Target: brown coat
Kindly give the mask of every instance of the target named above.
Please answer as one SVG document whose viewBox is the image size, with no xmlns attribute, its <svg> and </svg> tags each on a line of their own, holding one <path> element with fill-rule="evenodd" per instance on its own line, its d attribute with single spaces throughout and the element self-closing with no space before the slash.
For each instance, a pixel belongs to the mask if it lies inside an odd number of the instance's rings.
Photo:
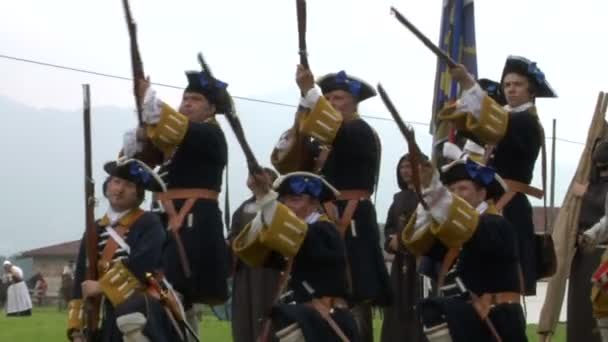
<svg viewBox="0 0 608 342">
<path fill-rule="evenodd" d="M 237 259 L 235 262 L 235 268 L 233 276 L 232 295 L 232 334 L 234 342 L 255 342 L 261 328 L 261 320 L 268 312 L 271 306 L 275 289 L 278 283 L 279 274 L 278 270 L 259 268 L 254 269 L 249 267 Z M 231 241 L 253 218 L 255 214 L 245 213 L 244 208 L 247 204 L 252 202 L 254 198 L 250 198 L 243 203 L 234 213 L 232 219 L 231 230 L 229 236 Z"/>
<path fill-rule="evenodd" d="M 426 341 L 423 334 L 416 307 L 421 296 L 421 281 L 416 271 L 416 258 L 403 249 L 396 253 L 388 247 L 390 236 L 394 234 L 400 236 L 401 231 L 416 208 L 418 202 L 415 193 L 407 189 L 393 195 L 394 199 L 388 213 L 385 228 L 386 251 L 394 255 L 390 275 L 390 282 L 393 295 L 393 301 L 392 305 L 384 309 L 384 318 L 382 327 L 381 342 L 395 341 L 412 342 Z"/>
</svg>

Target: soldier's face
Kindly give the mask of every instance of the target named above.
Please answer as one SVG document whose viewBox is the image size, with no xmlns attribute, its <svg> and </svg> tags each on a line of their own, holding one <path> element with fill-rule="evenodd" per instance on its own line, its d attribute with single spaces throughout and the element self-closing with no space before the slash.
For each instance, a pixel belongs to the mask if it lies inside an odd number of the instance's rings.
<svg viewBox="0 0 608 342">
<path fill-rule="evenodd" d="M 199 123 L 203 122 L 215 113 L 215 106 L 210 103 L 204 95 L 198 93 L 188 92 L 184 92 L 179 110 L 179 112 L 187 116 L 190 121 Z"/>
<path fill-rule="evenodd" d="M 353 96 L 348 92 L 341 90 L 334 90 L 323 95 L 331 103 L 332 107 L 342 114 L 347 116 L 356 113 L 357 109 L 357 105 L 355 100 Z"/>
<path fill-rule="evenodd" d="M 526 103 L 532 101 L 532 95 L 530 91 L 528 78 L 522 75 L 514 73 L 509 73 L 504 77 L 503 82 L 503 90 L 508 104 L 512 107 L 516 107 Z"/>
<path fill-rule="evenodd" d="M 137 194 L 137 188 L 135 183 L 116 177 L 111 177 L 107 185 L 106 195 L 113 210 L 120 212 L 128 210 L 137 207 L 139 204 L 139 200 Z"/>
<path fill-rule="evenodd" d="M 462 181 L 457 181 L 449 185 L 449 190 L 453 193 L 460 197 L 468 203 L 475 208 L 481 204 L 485 200 L 486 194 L 486 190 L 482 187 L 469 180 L 460 180 Z"/>
<path fill-rule="evenodd" d="M 286 206 L 299 218 L 303 220 L 305 219 L 318 208 L 319 203 L 314 199 L 310 196 L 306 194 L 302 194 L 300 195 L 287 195 L 281 196 L 281 202 Z"/>
</svg>

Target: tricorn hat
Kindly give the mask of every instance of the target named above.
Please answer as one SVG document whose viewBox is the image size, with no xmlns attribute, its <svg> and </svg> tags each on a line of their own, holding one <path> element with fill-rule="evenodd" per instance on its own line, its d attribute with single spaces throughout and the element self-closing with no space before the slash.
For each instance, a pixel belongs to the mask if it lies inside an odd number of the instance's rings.
<svg viewBox="0 0 608 342">
<path fill-rule="evenodd" d="M 146 190 L 153 192 L 162 192 L 166 191 L 166 186 L 158 174 L 157 174 L 142 161 L 135 159 L 127 159 L 126 158 L 108 162 L 104 166 L 104 170 L 111 176 L 117 177 L 134 183 L 142 187 Z"/>
<path fill-rule="evenodd" d="M 557 97 L 557 95 L 547 81 L 543 72 L 538 67 L 535 62 L 533 62 L 523 57 L 510 55 L 506 60 L 501 79 L 501 83 L 503 82 L 506 75 L 510 73 L 515 73 L 527 77 L 531 83 L 535 84 L 536 90 L 535 97 Z"/>
<path fill-rule="evenodd" d="M 358 78 L 346 74 L 346 72 L 342 70 L 337 73 L 331 73 L 318 78 L 317 83 L 324 94 L 336 90 L 342 90 L 348 92 L 355 98 L 357 103 L 377 95 L 376 90 L 368 83 Z"/>
</svg>

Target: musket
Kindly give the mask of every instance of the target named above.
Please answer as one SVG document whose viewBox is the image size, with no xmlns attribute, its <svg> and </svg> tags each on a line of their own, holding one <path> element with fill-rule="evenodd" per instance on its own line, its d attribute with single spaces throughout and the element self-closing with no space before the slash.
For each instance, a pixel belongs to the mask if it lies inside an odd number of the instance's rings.
<svg viewBox="0 0 608 342">
<path fill-rule="evenodd" d="M 128 0 L 122 0 L 130 41 L 130 52 L 132 69 L 133 87 L 133 94 L 135 99 L 139 128 L 144 126 L 142 115 L 142 111 L 143 99 L 141 98 L 139 89 L 140 83 L 145 77 L 142 61 L 138 46 L 137 35 L 137 27 L 132 15 Z M 148 164 L 153 168 L 157 165 L 161 164 L 163 159 L 162 152 L 153 146 L 151 141 L 147 138 L 142 141 L 143 147 L 141 152 L 136 155 L 137 158 Z"/>
<path fill-rule="evenodd" d="M 456 277 L 455 280 L 459 289 L 463 292 L 468 293 L 471 298 L 473 307 L 479 317 L 486 325 L 496 342 L 502 342 L 502 339 L 498 333 L 493 323 L 487 314 L 484 314 L 479 306 L 475 305 L 476 303 L 480 303 L 481 299 L 473 292 L 467 288 L 459 277 Z"/>
<path fill-rule="evenodd" d="M 84 155 L 84 176 L 85 204 L 85 217 L 86 231 L 85 236 L 87 265 L 86 276 L 86 280 L 98 280 L 98 275 L 97 265 L 98 263 L 98 236 L 94 216 L 95 199 L 94 194 L 94 181 L 92 177 L 91 137 L 90 102 L 90 89 L 88 84 L 83 84 L 83 91 L 84 98 L 83 105 Z M 86 298 L 85 309 L 86 321 L 87 325 L 86 334 L 87 341 L 91 342 L 94 341 L 98 328 L 100 302 L 99 298 L 93 297 Z"/>
<path fill-rule="evenodd" d="M 243 152 L 246 158 L 249 173 L 253 175 L 262 171 L 262 170 L 247 140 L 239 118 L 238 118 L 235 105 L 232 97 L 228 93 L 228 96 L 231 102 L 229 112 L 223 113 L 232 129 Z M 208 64 L 205 61 L 202 53 L 199 53 L 197 57 L 202 70 L 211 78 L 215 79 Z"/>
<path fill-rule="evenodd" d="M 415 192 L 419 201 L 425 210 L 429 210 L 428 204 L 423 200 L 420 178 L 419 169 L 421 152 L 416 142 L 414 130 L 406 125 L 403 121 L 401 117 L 390 99 L 381 84 L 377 84 L 377 88 L 378 92 L 383 102 L 392 116 L 399 129 L 407 142 L 409 153 L 408 159 L 411 165 L 412 173 L 412 180 Z"/>
<path fill-rule="evenodd" d="M 398 10 L 391 6 L 391 12 L 396 18 L 399 22 L 405 26 L 429 49 L 439 58 L 445 62 L 449 68 L 454 68 L 457 64 L 448 54 L 432 43 L 430 39 L 423 34 L 420 30 L 402 15 Z"/>
<path fill-rule="evenodd" d="M 145 75 L 137 41 L 137 28 L 131 12 L 128 0 L 122 0 L 130 41 L 130 49 L 133 79 L 133 92 L 136 104 L 138 119 L 138 123 L 140 127 L 144 126 L 142 115 L 142 108 L 143 100 L 140 95 L 139 87 L 140 81 L 144 79 Z M 149 139 L 143 140 L 143 149 L 139 156 L 140 159 L 153 167 L 158 164 L 160 164 L 162 159 L 160 151 L 154 147 Z M 191 276 L 190 264 L 182 240 L 177 231 L 170 229 L 175 241 L 179 259 L 186 278 Z"/>
<path fill-rule="evenodd" d="M 146 279 L 148 283 L 159 295 L 159 299 L 168 311 L 172 318 L 177 322 L 198 342 L 201 341 L 192 328 L 188 323 L 184 316 L 183 308 L 178 304 L 178 300 L 175 296 L 171 294 L 169 288 L 163 284 L 163 282 L 158 280 L 152 273 L 146 273 Z M 183 336 L 182 332 L 180 330 L 179 332 L 184 341 L 188 341 L 189 339 Z"/>
<path fill-rule="evenodd" d="M 298 40 L 299 48 L 300 64 L 309 70 L 307 47 L 306 46 L 306 0 L 296 0 L 297 17 L 298 29 Z"/>
<path fill-rule="evenodd" d="M 145 78 L 142 60 L 139 51 L 137 39 L 137 27 L 131 12 L 129 2 L 128 0 L 122 0 L 130 41 L 131 60 L 133 80 L 133 93 L 135 98 L 139 125 L 143 126 L 142 115 L 142 101 L 139 90 L 139 81 Z"/>
</svg>

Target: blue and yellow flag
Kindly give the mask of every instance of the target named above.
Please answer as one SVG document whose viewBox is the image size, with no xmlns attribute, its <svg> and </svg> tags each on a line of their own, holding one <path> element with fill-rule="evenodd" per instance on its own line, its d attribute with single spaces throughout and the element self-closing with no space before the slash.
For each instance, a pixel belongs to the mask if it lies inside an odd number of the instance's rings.
<svg viewBox="0 0 608 342">
<path fill-rule="evenodd" d="M 459 63 L 464 64 L 470 73 L 477 79 L 477 59 L 475 37 L 474 0 L 444 0 L 442 12 L 440 36 L 438 46 L 450 56 L 454 60 Z M 433 115 L 430 125 L 430 133 L 434 136 L 433 140 L 435 145 L 445 140 L 449 135 L 447 125 L 437 125 L 436 118 L 436 114 L 449 102 L 457 99 L 460 91 L 457 83 L 451 79 L 446 63 L 438 59 L 435 80 L 433 107 L 432 111 Z"/>
</svg>

